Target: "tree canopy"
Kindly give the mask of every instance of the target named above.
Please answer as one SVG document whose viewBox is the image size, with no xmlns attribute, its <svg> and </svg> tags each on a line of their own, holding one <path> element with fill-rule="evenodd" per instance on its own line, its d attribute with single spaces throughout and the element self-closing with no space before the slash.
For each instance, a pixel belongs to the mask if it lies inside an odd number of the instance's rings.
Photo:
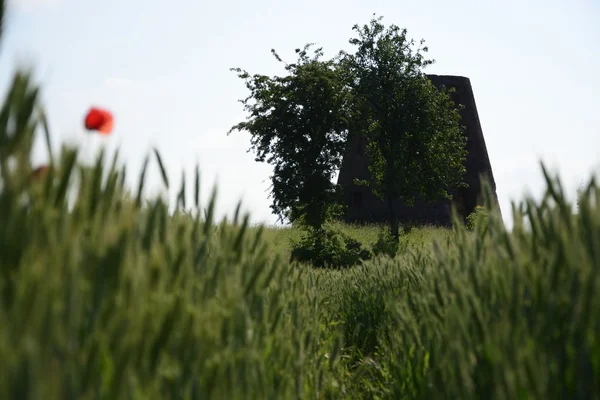
<svg viewBox="0 0 600 400">
<path fill-rule="evenodd" d="M 364 135 L 369 139 L 370 179 L 361 183 L 369 186 L 379 197 L 389 202 L 391 231 L 398 239 L 398 224 L 393 205 L 397 199 L 411 206 L 417 198 L 432 200 L 450 197 L 450 189 L 463 183 L 466 138 L 462 133 L 459 110 L 446 91 L 435 87 L 421 70 L 434 62 L 423 56 L 428 50 L 421 41 L 415 50 L 415 40 L 407 40 L 407 31 L 394 25 L 387 28 L 375 16 L 368 25 L 352 27 L 358 35 L 348 41 L 356 48 L 354 53 L 342 52 L 333 59 L 323 60 L 323 52 L 320 47 L 309 56 L 311 44 L 296 50 L 298 61 L 285 65 L 287 77 L 252 75 L 238 68 L 234 69 L 251 93 L 242 103 L 249 116 L 247 120 L 236 125 L 230 130 L 246 131 L 251 134 L 251 142 L 257 161 L 268 162 L 274 166 L 271 189 L 272 209 L 282 220 L 301 221 L 310 226 L 318 228 L 330 218 L 340 213 L 340 189 L 331 180 L 340 166 L 349 135 Z M 276 52 L 271 50 L 276 59 L 283 62 Z"/>
<path fill-rule="evenodd" d="M 451 99 L 447 91 L 436 88 L 421 70 L 435 62 L 424 57 L 428 49 L 422 40 L 415 51 L 415 40 L 407 40 L 407 30 L 393 25 L 386 29 L 379 18 L 373 18 L 368 25 L 352 27 L 359 34 L 349 42 L 357 48 L 354 54 L 345 53 L 342 62 L 352 89 L 354 101 L 366 105 L 359 116 L 368 128 L 356 133 L 367 136 L 369 140 L 367 152 L 371 160 L 369 169 L 371 174 L 370 180 L 361 183 L 370 186 L 375 194 L 388 201 L 392 233 L 398 237 L 398 227 L 392 202 L 399 200 L 408 205 L 413 205 L 416 199 L 433 200 L 450 197 L 449 189 L 460 185 L 465 171 L 463 164 L 466 157 L 466 138 L 462 132 L 459 109 Z"/>
<path fill-rule="evenodd" d="M 338 201 L 340 192 L 331 180 L 341 163 L 348 130 L 347 124 L 350 100 L 349 90 L 339 77 L 340 71 L 335 60 L 322 60 L 323 53 L 321 48 L 316 49 L 309 55 L 312 44 L 308 44 L 302 49 L 295 49 L 298 56 L 296 63 L 284 65 L 289 75 L 282 77 L 277 76 L 253 75 L 238 68 L 234 69 L 250 91 L 250 96 L 241 101 L 249 115 L 247 121 L 239 123 L 230 129 L 250 132 L 252 149 L 256 152 L 256 160 L 262 162 L 266 161 L 275 167 L 272 177 L 271 196 L 273 200 L 271 207 L 281 220 L 301 221 L 312 227 L 319 227 L 328 219 L 339 213 Z M 276 52 L 271 50 L 277 60 L 283 62 Z"/>
</svg>

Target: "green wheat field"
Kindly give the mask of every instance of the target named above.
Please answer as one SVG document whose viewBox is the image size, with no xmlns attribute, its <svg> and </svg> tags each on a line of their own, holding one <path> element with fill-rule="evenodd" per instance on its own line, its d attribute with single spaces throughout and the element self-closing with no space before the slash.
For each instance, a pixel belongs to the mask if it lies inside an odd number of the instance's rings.
<svg viewBox="0 0 600 400">
<path fill-rule="evenodd" d="M 540 202 L 527 198 L 514 205 L 514 226 L 509 232 L 493 211 L 472 230 L 457 222 L 453 229 L 420 228 L 403 237 L 401 249 L 395 259 L 383 256 L 348 269 L 319 269 L 290 262 L 290 239 L 301 238 L 297 228 L 249 227 L 248 218 L 233 209 L 225 221 L 214 221 L 214 196 L 209 204 L 199 204 L 199 193 L 213 189 L 201 187 L 199 170 L 184 186 L 168 188 L 181 194 L 174 205 L 159 198 L 142 198 L 145 171 L 155 167 L 167 177 L 158 152 L 150 155 L 142 171 L 126 171 L 123 162 L 98 153 L 96 165 L 84 166 L 77 161 L 77 150 L 65 147 L 51 159 L 53 168 L 40 179 L 32 180 L 30 155 L 33 141 L 45 121 L 33 119 L 36 90 L 25 75 L 17 75 L 0 112 L 0 399 L 581 399 L 600 399 L 600 189 L 593 178 L 581 192 L 577 205 L 568 203 L 557 178 L 546 173 L 547 193 Z M 380 228 L 338 225 L 344 232 L 368 245 L 376 241 Z M 140 187 L 129 188 L 124 184 L 126 172 L 139 175 Z M 196 201 L 185 205 L 187 193 Z"/>
</svg>

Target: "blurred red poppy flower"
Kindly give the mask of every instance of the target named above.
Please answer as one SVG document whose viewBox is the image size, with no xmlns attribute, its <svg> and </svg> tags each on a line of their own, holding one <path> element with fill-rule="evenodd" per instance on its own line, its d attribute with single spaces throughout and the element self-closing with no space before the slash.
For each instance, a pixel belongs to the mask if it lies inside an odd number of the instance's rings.
<svg viewBox="0 0 600 400">
<path fill-rule="evenodd" d="M 47 174 L 50 169 L 51 168 L 47 165 L 41 165 L 34 169 L 31 174 L 31 179 L 34 180 L 38 180 L 42 178 Z"/>
<path fill-rule="evenodd" d="M 88 112 L 85 119 L 85 125 L 86 129 L 99 132 L 102 134 L 107 135 L 111 133 L 113 128 L 113 118 L 112 114 L 108 111 L 97 107 L 92 107 Z"/>
</svg>

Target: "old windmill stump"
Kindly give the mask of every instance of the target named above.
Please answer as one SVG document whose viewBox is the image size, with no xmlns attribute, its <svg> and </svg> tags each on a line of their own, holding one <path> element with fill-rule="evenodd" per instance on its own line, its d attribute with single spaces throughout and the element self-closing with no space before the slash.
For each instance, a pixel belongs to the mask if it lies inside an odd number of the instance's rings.
<svg viewBox="0 0 600 400">
<path fill-rule="evenodd" d="M 467 77 L 439 75 L 426 75 L 438 89 L 443 85 L 449 88 L 455 88 L 452 98 L 455 103 L 464 105 L 461 115 L 461 124 L 466 127 L 464 133 L 467 137 L 466 148 L 468 152 L 465 163 L 466 172 L 463 180 L 468 184 L 467 188 L 451 189 L 452 201 L 445 199 L 433 202 L 417 200 L 413 208 L 396 201 L 395 208 L 400 224 L 406 223 L 451 226 L 451 203 L 455 205 L 460 216 L 465 218 L 474 211 L 481 193 L 480 177 L 485 177 L 491 185 L 497 203 L 496 187 L 470 81 Z M 387 203 L 374 195 L 368 187 L 358 186 L 353 183 L 354 179 L 369 179 L 368 165 L 369 161 L 365 151 L 367 140 L 364 136 L 351 139 L 339 173 L 338 182 L 343 187 L 344 201 L 347 206 L 344 221 L 355 223 L 380 223 L 389 221 L 389 209 Z"/>
</svg>

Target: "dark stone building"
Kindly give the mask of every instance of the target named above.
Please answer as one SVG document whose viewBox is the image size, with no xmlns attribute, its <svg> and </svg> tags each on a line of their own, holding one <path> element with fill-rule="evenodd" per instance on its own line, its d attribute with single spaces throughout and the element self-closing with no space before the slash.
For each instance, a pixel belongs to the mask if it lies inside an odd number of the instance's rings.
<svg viewBox="0 0 600 400">
<path fill-rule="evenodd" d="M 485 176 L 491 184 L 495 198 L 497 204 L 496 187 L 479 118 L 471 85 L 469 78 L 457 76 L 427 75 L 434 85 L 439 88 L 443 85 L 449 88 L 454 86 L 455 90 L 452 97 L 455 103 L 464 105 L 461 115 L 461 123 L 465 128 L 467 155 L 465 163 L 466 172 L 464 179 L 469 187 L 450 190 L 453 196 L 452 203 L 455 204 L 460 215 L 465 218 L 473 211 L 478 202 L 481 191 L 480 176 Z M 368 187 L 353 185 L 353 179 L 368 179 L 369 175 L 368 166 L 368 158 L 365 153 L 365 147 L 368 140 L 364 137 L 354 137 L 350 142 L 339 173 L 338 184 L 343 185 L 344 201 L 348 207 L 344 219 L 348 222 L 387 222 L 389 218 L 389 211 L 387 203 L 376 197 Z M 412 208 L 399 202 L 395 203 L 396 211 L 400 224 L 409 222 L 420 224 L 427 224 L 447 226 L 451 224 L 451 204 L 450 200 L 443 200 L 432 202 L 417 200 Z"/>
</svg>

